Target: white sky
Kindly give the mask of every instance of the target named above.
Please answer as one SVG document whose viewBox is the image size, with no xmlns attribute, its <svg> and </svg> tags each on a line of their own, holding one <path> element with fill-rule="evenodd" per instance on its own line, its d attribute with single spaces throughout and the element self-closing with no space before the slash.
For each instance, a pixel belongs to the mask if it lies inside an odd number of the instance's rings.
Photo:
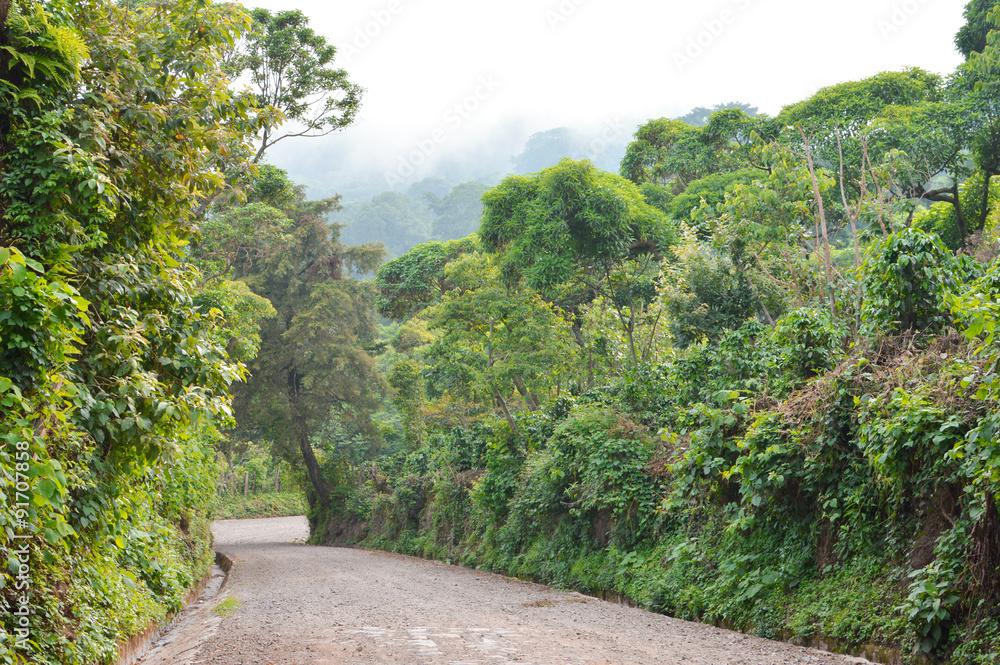
<svg viewBox="0 0 1000 665">
<path fill-rule="evenodd" d="M 300 8 L 311 18 L 311 26 L 339 49 L 337 62 L 365 92 L 360 123 L 332 137 L 281 146 L 271 153 L 271 161 L 293 172 L 330 152 L 355 169 L 393 168 L 409 155 L 433 145 L 433 158 L 471 149 L 516 126 L 522 142 L 509 151 L 517 155 L 529 134 L 558 126 L 603 127 L 628 139 L 642 119 L 683 114 L 693 107 L 732 101 L 748 102 L 771 114 L 825 86 L 911 65 L 947 75 L 962 60 L 952 41 L 962 22 L 963 0 L 706 0 L 702 2 L 613 0 L 245 0 L 244 4 L 276 10 Z"/>
</svg>

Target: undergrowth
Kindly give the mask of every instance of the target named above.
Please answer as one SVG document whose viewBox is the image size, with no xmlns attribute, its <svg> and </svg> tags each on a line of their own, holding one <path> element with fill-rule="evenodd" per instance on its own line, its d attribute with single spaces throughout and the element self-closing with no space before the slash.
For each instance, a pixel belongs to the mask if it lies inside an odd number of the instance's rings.
<svg viewBox="0 0 1000 665">
<path fill-rule="evenodd" d="M 301 491 L 288 491 L 284 492 L 253 494 L 245 496 L 241 495 L 229 495 L 218 497 L 214 500 L 212 511 L 215 519 L 246 519 L 305 515 L 307 510 L 306 499 Z"/>
<path fill-rule="evenodd" d="M 432 435 L 420 449 L 398 453 L 345 478 L 344 498 L 327 524 L 328 541 L 361 545 L 476 567 L 633 603 L 646 609 L 776 639 L 819 640 L 846 650 L 868 645 L 895 650 L 914 663 L 924 654 L 958 663 L 986 663 L 998 650 L 997 561 L 988 545 L 997 521 L 991 386 L 978 379 L 990 363 L 978 332 L 888 335 L 871 345 L 853 345 L 823 317 L 798 313 L 770 333 L 755 324 L 730 334 L 734 338 L 754 336 L 756 342 L 737 367 L 726 350 L 741 344 L 725 337 L 712 355 L 705 346 L 689 351 L 710 364 L 676 361 L 595 393 L 562 399 L 545 413 L 521 412 L 516 434 L 507 421 L 489 418 L 471 427 Z M 794 342 L 806 338 L 825 347 L 807 353 Z M 675 386 L 698 384 L 698 391 L 678 391 Z M 749 373 L 767 380 L 747 382 Z"/>
</svg>

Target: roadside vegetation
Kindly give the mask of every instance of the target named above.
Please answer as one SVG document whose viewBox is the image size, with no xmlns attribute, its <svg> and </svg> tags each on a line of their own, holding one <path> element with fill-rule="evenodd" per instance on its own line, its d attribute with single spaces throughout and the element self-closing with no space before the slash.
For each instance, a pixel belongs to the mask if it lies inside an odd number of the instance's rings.
<svg viewBox="0 0 1000 665">
<path fill-rule="evenodd" d="M 912 68 L 830 86 L 770 117 L 745 104 L 724 105 L 683 119 L 654 118 L 638 127 L 617 173 L 567 158 L 485 188 L 477 183 L 429 192 L 411 235 L 397 234 L 391 251 L 330 221 L 341 209 L 339 197 L 314 201 L 282 171 L 262 161 L 271 145 L 294 136 L 320 136 L 352 124 L 362 95 L 300 11 L 270 12 L 204 0 L 0 2 L 0 480 L 2 549 L 0 665 L 113 663 L 119 644 L 172 613 L 212 563 L 210 518 L 306 512 L 316 543 L 357 544 L 446 560 L 633 601 L 649 609 L 776 638 L 820 638 L 847 647 L 872 644 L 918 658 L 986 664 L 1000 659 L 1000 373 L 1000 107 L 1000 5 L 972 0 L 956 42 L 967 60 L 947 77 Z M 388 195 L 346 216 L 374 224 L 414 205 Z"/>
<path fill-rule="evenodd" d="M 273 517 L 298 516 L 306 514 L 307 506 L 304 495 L 300 490 L 274 493 L 268 492 L 245 496 L 219 497 L 213 505 L 212 514 L 214 519 L 251 519 Z"/>
<path fill-rule="evenodd" d="M 479 232 L 462 241 L 424 243 L 384 265 L 376 277 L 378 311 L 393 321 L 381 359 L 392 405 L 374 418 L 396 432 L 379 455 L 329 449 L 322 463 L 328 491 L 312 494 L 310 518 L 316 542 L 356 544 L 455 562 L 634 602 L 647 609 L 776 638 L 819 639 L 847 650 L 869 644 L 914 662 L 924 658 L 990 664 L 1000 658 L 1000 535 L 997 346 L 1000 121 L 995 102 L 998 8 L 989 14 L 971 2 L 963 35 L 984 34 L 961 67 L 946 79 L 915 68 L 828 87 L 771 118 L 735 108 L 715 110 L 701 127 L 663 118 L 639 126 L 618 175 L 569 159 L 530 175 L 510 176 L 485 193 Z"/>
</svg>

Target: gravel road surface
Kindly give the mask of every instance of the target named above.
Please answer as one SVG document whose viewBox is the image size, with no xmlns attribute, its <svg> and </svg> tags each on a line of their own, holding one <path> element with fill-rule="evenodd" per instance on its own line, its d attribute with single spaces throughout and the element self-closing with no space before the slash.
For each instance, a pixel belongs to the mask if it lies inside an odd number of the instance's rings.
<svg viewBox="0 0 1000 665">
<path fill-rule="evenodd" d="M 694 665 L 811 663 L 815 665 L 841 665 L 868 661 L 795 647 L 696 624 L 484 572 L 397 555 L 350 549 L 306 546 L 307 524 L 302 517 L 215 522 L 216 548 L 235 560 L 227 585 L 210 603 L 213 607 L 231 597 L 240 602 L 231 615 L 221 619 L 200 609 L 203 633 L 176 638 L 173 660 L 163 660 L 151 652 L 141 665 L 211 664 L 216 665 L 424 664 L 461 665 L 485 664 L 554 665 Z"/>
</svg>

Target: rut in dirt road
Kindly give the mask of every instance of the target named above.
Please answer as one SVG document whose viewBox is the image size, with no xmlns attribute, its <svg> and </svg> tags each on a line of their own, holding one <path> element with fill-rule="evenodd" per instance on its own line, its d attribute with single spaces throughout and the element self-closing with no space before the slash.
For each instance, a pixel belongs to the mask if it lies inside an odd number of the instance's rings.
<svg viewBox="0 0 1000 665">
<path fill-rule="evenodd" d="M 216 548 L 235 560 L 227 586 L 214 603 L 233 597 L 240 603 L 233 613 L 200 637 L 197 650 L 189 645 L 182 663 L 223 665 L 418 664 L 466 665 L 516 663 L 520 665 L 662 665 L 674 662 L 690 665 L 811 663 L 815 665 L 842 665 L 869 661 L 800 648 L 675 619 L 497 575 L 398 555 L 349 549 L 305 546 L 301 542 L 308 534 L 304 518 L 216 522 Z M 143 665 L 167 665 L 153 658 L 139 661 Z"/>
</svg>

